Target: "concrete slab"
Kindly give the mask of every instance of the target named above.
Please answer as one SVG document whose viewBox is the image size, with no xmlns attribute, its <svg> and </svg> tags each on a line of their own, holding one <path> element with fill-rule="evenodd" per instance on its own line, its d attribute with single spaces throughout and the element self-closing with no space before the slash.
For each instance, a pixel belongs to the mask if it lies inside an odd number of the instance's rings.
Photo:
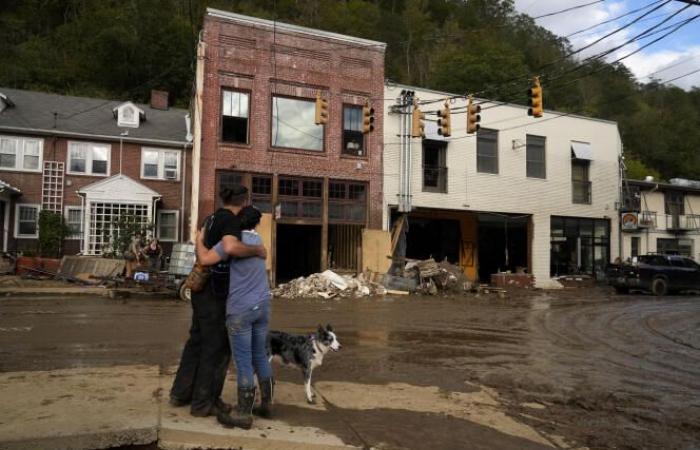
<svg viewBox="0 0 700 450">
<path fill-rule="evenodd" d="M 6 287 L 0 288 L 0 295 L 5 296 L 55 296 L 60 297 L 81 295 L 104 296 L 110 295 L 110 290 L 105 288 L 84 286 L 76 286 L 74 287 Z"/>
<path fill-rule="evenodd" d="M 86 450 L 112 447 L 116 445 L 145 444 L 153 442 L 157 439 L 159 408 L 160 377 L 157 366 L 123 366 L 114 368 L 94 368 L 33 372 L 14 372 L 0 374 L 0 448 L 10 450 L 28 449 Z"/>
</svg>

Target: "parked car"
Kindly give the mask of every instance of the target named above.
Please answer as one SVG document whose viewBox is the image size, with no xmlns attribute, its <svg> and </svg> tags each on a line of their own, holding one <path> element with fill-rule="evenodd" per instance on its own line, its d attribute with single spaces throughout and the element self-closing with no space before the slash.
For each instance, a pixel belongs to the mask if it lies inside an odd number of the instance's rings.
<svg viewBox="0 0 700 450">
<path fill-rule="evenodd" d="M 648 291 L 659 296 L 680 291 L 695 290 L 700 290 L 700 264 L 687 257 L 672 255 L 652 254 L 637 257 L 637 263 L 612 264 L 608 266 L 607 273 L 608 283 L 614 287 L 617 292 L 622 294 L 627 293 L 631 290 L 637 290 Z"/>
</svg>

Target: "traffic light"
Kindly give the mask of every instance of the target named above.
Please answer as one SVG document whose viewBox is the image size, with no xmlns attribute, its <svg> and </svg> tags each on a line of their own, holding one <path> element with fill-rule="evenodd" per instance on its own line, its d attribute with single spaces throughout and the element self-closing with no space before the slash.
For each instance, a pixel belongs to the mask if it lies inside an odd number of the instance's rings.
<svg viewBox="0 0 700 450">
<path fill-rule="evenodd" d="M 327 124 L 329 115 L 328 112 L 328 100 L 322 97 L 321 92 L 317 92 L 316 96 L 315 113 L 315 124 L 320 125 Z"/>
<path fill-rule="evenodd" d="M 469 134 L 477 132 L 481 128 L 479 123 L 481 120 L 480 114 L 481 109 L 480 105 L 474 104 L 473 100 L 470 96 L 468 100 L 467 111 L 467 133 Z"/>
<path fill-rule="evenodd" d="M 539 77 L 535 77 L 533 85 L 528 91 L 528 106 L 530 107 L 528 110 L 528 115 L 537 118 L 542 117 L 543 113 L 543 91 L 539 81 Z"/>
<path fill-rule="evenodd" d="M 373 107 L 372 109 L 368 100 L 363 108 L 363 133 L 367 134 L 374 130 L 374 116 L 375 112 Z"/>
<path fill-rule="evenodd" d="M 444 105 L 444 109 L 439 110 L 438 113 L 439 118 L 437 124 L 438 122 L 438 134 L 444 137 L 448 137 L 451 136 L 451 119 L 450 114 L 449 103 L 446 101 Z"/>
<path fill-rule="evenodd" d="M 425 114 L 420 110 L 418 105 L 416 101 L 414 101 L 413 111 L 412 116 L 412 129 L 411 136 L 415 138 L 419 137 L 423 138 L 425 137 L 424 124 L 424 120 Z"/>
</svg>

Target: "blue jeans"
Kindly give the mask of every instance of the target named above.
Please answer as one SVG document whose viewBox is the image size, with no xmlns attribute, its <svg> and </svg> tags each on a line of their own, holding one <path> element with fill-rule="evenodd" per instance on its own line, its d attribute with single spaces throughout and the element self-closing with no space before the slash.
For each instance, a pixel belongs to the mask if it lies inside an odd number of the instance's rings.
<svg viewBox="0 0 700 450">
<path fill-rule="evenodd" d="M 228 315 L 226 321 L 231 349 L 235 361 L 237 372 L 237 381 L 238 387 L 251 388 L 255 386 L 254 374 L 257 374 L 259 381 L 272 377 L 272 370 L 266 352 L 266 344 L 268 332 L 270 302 L 264 302 L 243 313 Z"/>
</svg>

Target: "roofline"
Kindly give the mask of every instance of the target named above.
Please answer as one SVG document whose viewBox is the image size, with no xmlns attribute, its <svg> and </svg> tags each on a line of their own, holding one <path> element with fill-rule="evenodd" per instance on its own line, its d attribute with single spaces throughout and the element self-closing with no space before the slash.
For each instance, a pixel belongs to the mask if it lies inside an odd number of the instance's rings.
<svg viewBox="0 0 700 450">
<path fill-rule="evenodd" d="M 0 131 L 7 131 L 17 133 L 49 135 L 83 138 L 87 138 L 100 139 L 119 142 L 120 140 L 124 142 L 143 143 L 147 143 L 177 147 L 191 147 L 192 143 L 185 141 L 178 141 L 155 139 L 132 137 L 127 136 L 123 137 L 111 135 L 103 135 L 63 131 L 51 129 L 50 130 L 44 129 L 13 127 L 4 126 L 0 125 Z"/>
<path fill-rule="evenodd" d="M 700 188 L 696 188 L 689 186 L 684 186 L 663 182 L 658 182 L 654 181 L 650 182 L 644 180 L 626 179 L 625 180 L 628 184 L 641 187 L 655 188 L 667 190 L 673 190 L 689 192 L 695 192 L 700 193 Z"/>
<path fill-rule="evenodd" d="M 385 82 L 385 87 L 397 87 L 412 90 L 421 91 L 446 96 L 454 96 L 458 94 L 415 86 L 392 82 Z M 618 122 L 592 117 L 575 114 L 564 113 L 553 110 L 544 109 L 545 112 L 555 115 L 575 118 L 600 122 L 617 126 Z M 498 101 L 499 104 L 505 106 L 509 106 L 521 109 L 527 110 L 528 106 L 507 102 Z M 479 101 L 488 101 L 490 102 L 494 100 L 483 98 L 474 98 Z"/>
<path fill-rule="evenodd" d="M 206 13 L 207 16 L 215 17 L 242 24 L 252 26 L 257 26 L 265 28 L 273 29 L 278 32 L 285 32 L 301 34 L 332 39 L 356 45 L 377 47 L 383 51 L 386 49 L 387 44 L 382 42 L 365 39 L 341 34 L 309 28 L 301 26 L 238 14 L 213 8 L 207 8 Z"/>
</svg>

